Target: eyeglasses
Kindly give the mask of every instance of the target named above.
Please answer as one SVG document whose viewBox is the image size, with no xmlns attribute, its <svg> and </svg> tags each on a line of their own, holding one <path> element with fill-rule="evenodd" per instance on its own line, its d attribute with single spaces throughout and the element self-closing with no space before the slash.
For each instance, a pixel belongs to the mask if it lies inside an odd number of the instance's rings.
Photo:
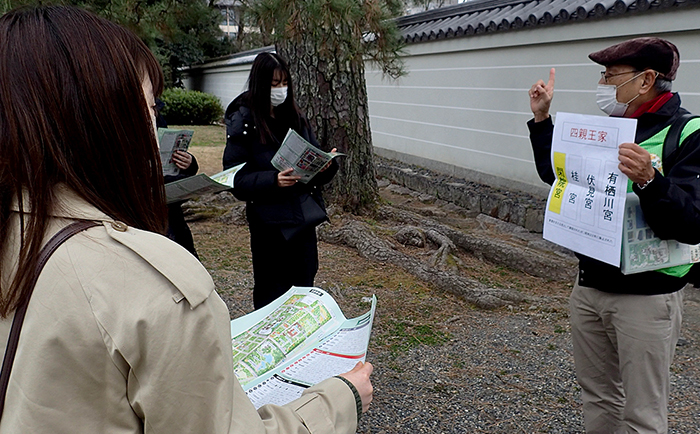
<svg viewBox="0 0 700 434">
<path fill-rule="evenodd" d="M 628 71 L 615 74 L 606 75 L 606 71 L 601 71 L 601 77 L 604 81 L 607 85 L 609 80 L 610 79 L 617 76 L 633 73 L 637 73 L 641 71 L 634 70 L 630 70 L 632 71 Z"/>
</svg>

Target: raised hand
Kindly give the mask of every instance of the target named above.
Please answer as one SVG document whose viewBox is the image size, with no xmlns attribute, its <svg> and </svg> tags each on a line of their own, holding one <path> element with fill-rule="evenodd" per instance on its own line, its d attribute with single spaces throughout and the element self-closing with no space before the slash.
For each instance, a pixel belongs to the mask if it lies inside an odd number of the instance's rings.
<svg viewBox="0 0 700 434">
<path fill-rule="evenodd" d="M 552 99 L 553 98 L 555 77 L 555 68 L 551 68 L 548 82 L 546 83 L 542 80 L 537 81 L 529 90 L 530 106 L 535 118 L 535 122 L 539 122 L 548 118 Z"/>
</svg>

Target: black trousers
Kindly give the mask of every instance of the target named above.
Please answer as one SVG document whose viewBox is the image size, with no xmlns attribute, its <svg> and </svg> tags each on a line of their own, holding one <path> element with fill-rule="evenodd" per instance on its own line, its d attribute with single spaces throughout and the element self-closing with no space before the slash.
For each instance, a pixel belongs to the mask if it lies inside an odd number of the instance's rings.
<svg viewBox="0 0 700 434">
<path fill-rule="evenodd" d="M 254 275 L 254 287 L 253 294 L 255 310 L 263 307 L 270 303 L 286 292 L 293 286 L 313 286 L 315 276 L 318 270 L 318 256 L 316 232 L 314 227 L 307 228 L 294 235 L 291 239 L 286 240 L 278 227 L 250 224 L 252 258 Z"/>
</svg>

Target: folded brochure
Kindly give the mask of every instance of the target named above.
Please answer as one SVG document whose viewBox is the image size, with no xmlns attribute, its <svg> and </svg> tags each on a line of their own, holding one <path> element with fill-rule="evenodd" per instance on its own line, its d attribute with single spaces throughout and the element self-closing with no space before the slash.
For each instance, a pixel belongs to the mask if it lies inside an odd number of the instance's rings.
<svg viewBox="0 0 700 434">
<path fill-rule="evenodd" d="M 176 165 L 172 159 L 173 155 L 176 151 L 187 151 L 193 135 L 195 131 L 189 130 L 181 130 L 162 128 L 158 128 L 157 132 L 159 145 L 161 163 L 163 171 L 163 175 L 168 176 L 174 176 L 179 174 L 180 170 Z"/>
<path fill-rule="evenodd" d="M 630 274 L 688 264 L 700 262 L 700 245 L 691 245 L 672 240 L 663 240 L 657 237 L 645 221 L 638 196 L 634 193 L 628 193 L 627 196 L 623 230 L 621 268 L 623 274 Z"/>
<path fill-rule="evenodd" d="M 307 141 L 292 129 L 289 130 L 279 149 L 270 162 L 279 172 L 293 167 L 293 174 L 301 177 L 300 182 L 307 183 L 329 163 L 334 158 L 345 154 L 334 152 L 327 153 L 317 148 Z"/>
<path fill-rule="evenodd" d="M 167 204 L 186 200 L 206 194 L 215 193 L 233 188 L 235 175 L 246 163 L 242 163 L 210 177 L 204 174 L 200 174 L 169 183 L 165 185 L 166 195 Z"/>
<path fill-rule="evenodd" d="M 376 305 L 376 296 L 372 297 L 370 310 L 361 316 L 351 319 L 346 319 L 336 302 L 328 293 L 319 288 L 301 287 L 292 287 L 289 291 L 268 306 L 231 321 L 231 327 L 234 370 L 242 386 L 257 409 L 266 404 L 283 405 L 299 397 L 305 389 L 328 378 L 350 371 L 358 361 L 365 361 Z"/>
</svg>

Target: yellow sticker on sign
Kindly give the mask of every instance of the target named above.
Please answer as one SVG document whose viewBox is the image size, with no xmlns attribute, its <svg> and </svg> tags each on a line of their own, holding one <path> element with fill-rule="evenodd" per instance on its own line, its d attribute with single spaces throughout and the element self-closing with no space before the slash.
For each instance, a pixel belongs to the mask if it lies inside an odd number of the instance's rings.
<svg viewBox="0 0 700 434">
<path fill-rule="evenodd" d="M 556 181 L 550 198 L 549 211 L 553 212 L 557 214 L 561 214 L 561 208 L 564 194 L 568 181 L 566 175 L 565 163 L 566 161 L 566 153 L 554 152 L 554 159 L 553 157 L 556 179 Z"/>
</svg>

